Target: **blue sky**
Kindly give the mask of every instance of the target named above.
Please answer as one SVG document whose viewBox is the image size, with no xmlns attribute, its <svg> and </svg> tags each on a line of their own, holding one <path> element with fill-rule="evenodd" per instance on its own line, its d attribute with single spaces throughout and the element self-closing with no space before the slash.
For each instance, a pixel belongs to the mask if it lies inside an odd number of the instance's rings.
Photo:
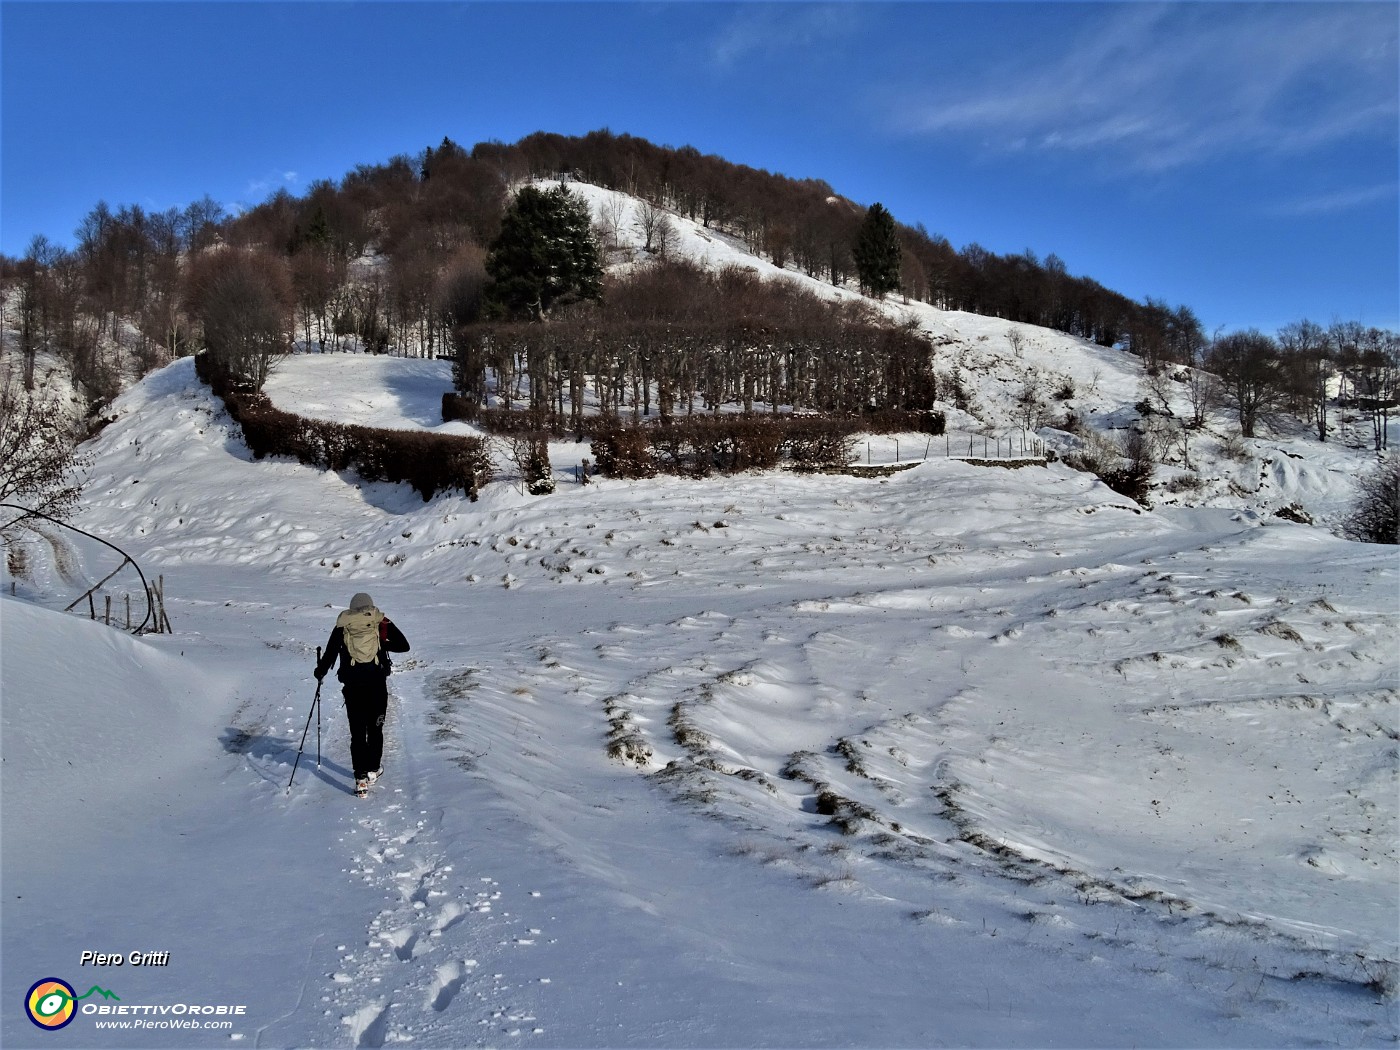
<svg viewBox="0 0 1400 1050">
<path fill-rule="evenodd" d="M 1194 308 L 1207 328 L 1275 327 L 1302 317 L 1400 327 L 1400 145 L 1397 141 L 1400 7 L 1393 3 L 777 3 L 66 3 L 7 0 L 0 7 L 0 252 L 21 256 L 35 233 L 65 245 L 97 200 L 164 210 L 209 195 L 233 208 L 432 144 L 516 139 L 537 129 L 579 135 L 601 126 L 798 177 L 819 177 L 859 203 L 883 202 L 899 220 L 999 252 L 1057 253 L 1069 268 L 1139 300 L 1146 295 Z"/>
</svg>

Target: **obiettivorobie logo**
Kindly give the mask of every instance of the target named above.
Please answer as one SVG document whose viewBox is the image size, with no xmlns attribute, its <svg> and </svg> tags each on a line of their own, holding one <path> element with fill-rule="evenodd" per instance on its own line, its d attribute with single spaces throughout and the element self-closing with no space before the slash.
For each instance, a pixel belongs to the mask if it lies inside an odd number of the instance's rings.
<svg viewBox="0 0 1400 1050">
<path fill-rule="evenodd" d="M 95 994 L 106 1000 L 120 1000 L 114 993 L 95 985 L 81 995 L 77 995 L 73 986 L 60 979 L 51 977 L 35 982 L 27 994 L 25 1004 L 26 1014 L 35 1025 L 46 1030 L 56 1030 L 64 1027 L 71 1022 L 76 1015 L 78 1002 Z"/>
<path fill-rule="evenodd" d="M 166 1004 L 134 1003 L 124 1002 L 113 992 L 95 984 L 79 996 L 72 984 L 59 978 L 50 977 L 34 982 L 25 997 L 26 1016 L 39 1028 L 54 1031 L 67 1026 L 80 1014 L 90 1017 L 97 1028 L 128 1029 L 233 1029 L 237 1018 L 247 1017 L 247 1005 L 240 1004 L 179 1001 Z M 151 958 L 164 958 L 164 953 L 158 953 Z"/>
</svg>

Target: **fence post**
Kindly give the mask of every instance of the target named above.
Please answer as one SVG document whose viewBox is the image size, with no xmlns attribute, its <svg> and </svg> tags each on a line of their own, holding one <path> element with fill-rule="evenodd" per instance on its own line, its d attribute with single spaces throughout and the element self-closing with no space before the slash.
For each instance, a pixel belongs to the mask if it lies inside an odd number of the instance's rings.
<svg viewBox="0 0 1400 1050">
<path fill-rule="evenodd" d="M 155 633 L 174 633 L 164 605 L 164 579 L 162 573 L 157 579 L 157 584 L 153 592 L 155 603 L 154 617 L 156 626 Z"/>
</svg>

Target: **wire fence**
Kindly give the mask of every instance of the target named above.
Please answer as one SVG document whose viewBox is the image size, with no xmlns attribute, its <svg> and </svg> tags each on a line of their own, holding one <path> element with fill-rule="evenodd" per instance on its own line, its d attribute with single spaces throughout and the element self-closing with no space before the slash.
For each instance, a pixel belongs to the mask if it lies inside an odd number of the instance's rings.
<svg viewBox="0 0 1400 1050">
<path fill-rule="evenodd" d="M 16 545 L 26 533 L 42 538 L 52 552 L 56 577 L 72 587 L 82 586 L 85 574 L 81 567 L 86 560 L 75 547 L 61 540 L 56 528 L 100 546 L 96 561 L 110 567 L 113 554 L 120 556 L 120 561 L 96 582 L 87 587 L 62 610 L 81 614 L 85 608 L 90 619 L 120 627 L 134 634 L 173 632 L 165 608 L 163 575 L 150 582 L 130 554 L 108 540 L 44 513 L 16 504 L 0 501 L 0 509 L 21 512 L 0 528 L 3 537 L 11 594 L 18 597 L 20 577 L 29 575 L 29 570 L 23 567 L 27 559 L 23 548 Z M 130 568 L 139 581 L 134 610 L 130 574 L 123 571 Z M 41 592 L 25 596 L 38 604 L 47 604 Z M 120 591 L 109 585 L 120 577 L 128 588 Z M 49 531 L 40 531 L 36 526 L 37 520 L 46 523 Z"/>
<path fill-rule="evenodd" d="M 999 433 L 950 432 L 920 440 L 911 440 L 906 436 L 874 436 L 866 439 L 860 462 L 867 466 L 915 463 L 932 458 L 942 458 L 973 462 L 1008 462 L 1045 463 L 1048 458 L 1044 441 L 1032 432 L 1018 429 Z"/>
</svg>

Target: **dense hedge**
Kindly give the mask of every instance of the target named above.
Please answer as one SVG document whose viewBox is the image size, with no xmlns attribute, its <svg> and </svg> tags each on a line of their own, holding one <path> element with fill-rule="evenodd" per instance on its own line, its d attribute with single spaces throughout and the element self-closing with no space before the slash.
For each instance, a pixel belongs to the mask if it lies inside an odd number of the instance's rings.
<svg viewBox="0 0 1400 1050">
<path fill-rule="evenodd" d="M 428 501 L 437 492 L 459 489 L 475 500 L 480 488 L 491 479 L 491 461 L 486 441 L 475 437 L 391 430 L 308 419 L 276 408 L 265 395 L 239 388 L 217 369 L 207 352 L 196 356 L 196 372 L 222 399 L 230 415 L 241 426 L 245 442 L 256 459 L 276 454 L 290 456 L 304 464 L 332 470 L 351 470 L 367 481 L 407 482 Z"/>
<path fill-rule="evenodd" d="M 887 412 L 864 418 L 806 414 L 774 415 L 707 414 L 646 423 L 627 424 L 613 421 L 594 427 L 591 448 L 599 471 L 614 477 L 643 478 L 661 473 L 694 476 L 769 468 L 786 461 L 800 467 L 813 468 L 846 464 L 851 458 L 854 434 L 875 430 L 886 432 L 919 430 L 942 434 L 944 419 L 939 413 Z"/>
<path fill-rule="evenodd" d="M 610 416 L 586 416 L 578 439 L 589 437 L 598 471 L 616 477 L 641 478 L 663 473 L 697 476 L 773 467 L 785 461 L 804 467 L 843 465 L 848 462 L 856 433 L 945 433 L 947 417 L 936 411 L 884 409 L 850 416 L 827 414 L 703 413 L 629 422 Z M 568 417 L 559 413 L 482 407 L 472 398 L 449 392 L 442 396 L 443 421 L 466 420 L 497 434 L 516 436 L 546 432 L 561 434 L 572 431 Z"/>
<path fill-rule="evenodd" d="M 451 392 L 442 394 L 442 418 L 444 422 L 463 421 L 471 423 L 493 434 L 508 436 L 543 433 L 559 436 L 574 432 L 581 440 L 596 427 L 598 420 L 585 417 L 582 431 L 576 431 L 571 427 L 569 417 L 554 411 L 543 411 L 535 409 L 512 409 L 482 406 L 475 399 Z"/>
</svg>

